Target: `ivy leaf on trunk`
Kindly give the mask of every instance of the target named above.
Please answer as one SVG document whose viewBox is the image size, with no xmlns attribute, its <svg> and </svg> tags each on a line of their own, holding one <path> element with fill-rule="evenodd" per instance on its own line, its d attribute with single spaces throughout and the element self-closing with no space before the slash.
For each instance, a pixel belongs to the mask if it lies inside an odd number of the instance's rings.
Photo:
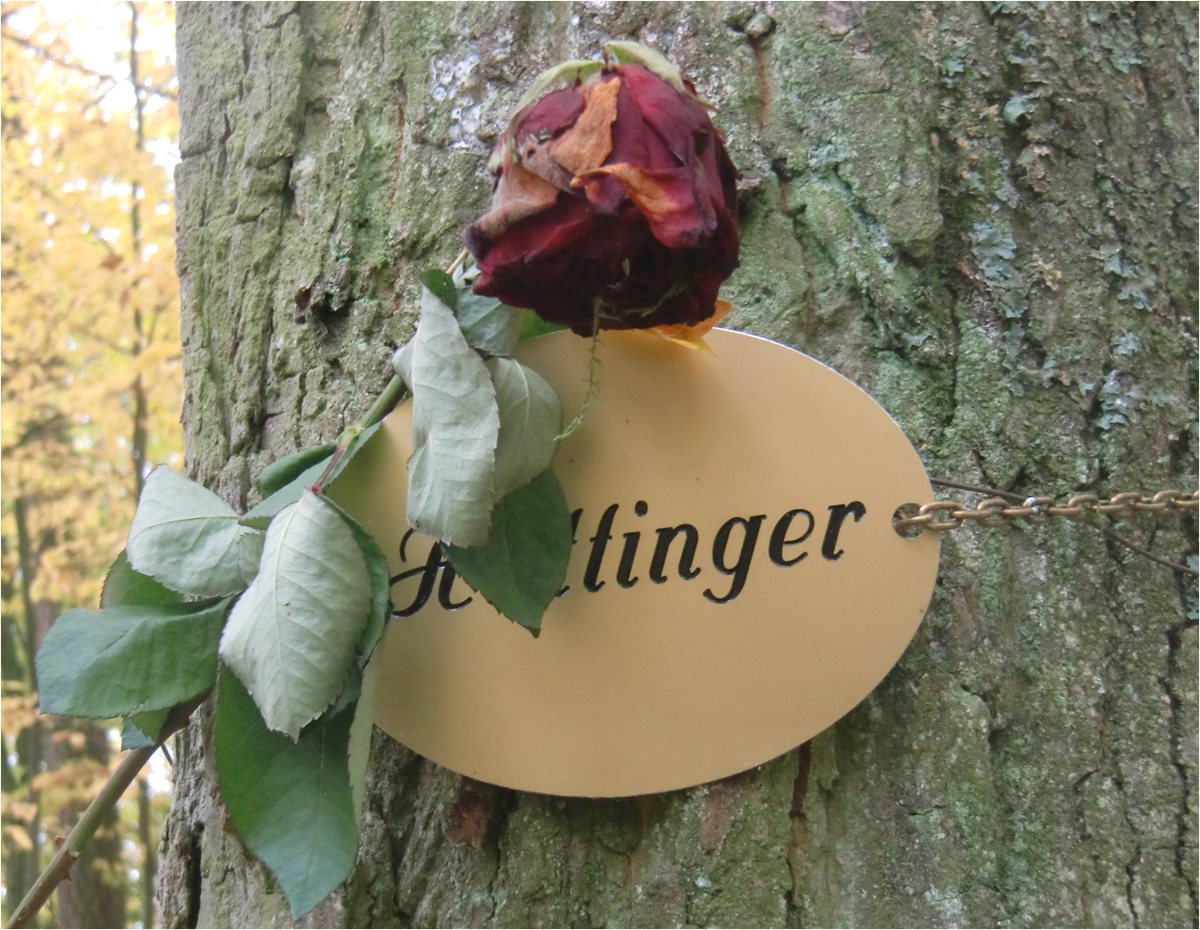
<svg viewBox="0 0 1200 930">
<path fill-rule="evenodd" d="M 348 525 L 332 504 L 306 490 L 298 501 L 281 510 L 268 528 L 258 575 L 231 611 L 220 645 L 220 656 L 239 677 L 255 700 L 268 726 L 297 739 L 302 727 L 323 713 L 339 693 L 372 612 L 371 583 L 366 560 Z"/>
</svg>

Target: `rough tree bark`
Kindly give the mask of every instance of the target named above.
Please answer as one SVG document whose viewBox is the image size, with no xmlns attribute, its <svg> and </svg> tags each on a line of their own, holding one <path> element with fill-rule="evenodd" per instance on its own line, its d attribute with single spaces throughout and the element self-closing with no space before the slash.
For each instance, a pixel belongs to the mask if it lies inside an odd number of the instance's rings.
<svg viewBox="0 0 1200 930">
<path fill-rule="evenodd" d="M 388 375 L 388 355 L 413 332 L 419 270 L 455 256 L 460 229 L 483 210 L 489 190 L 483 163 L 508 107 L 533 74 L 559 59 L 591 56 L 610 36 L 655 44 L 697 79 L 742 173 L 742 267 L 726 288 L 732 326 L 775 338 L 827 362 L 871 392 L 900 422 L 934 474 L 1038 495 L 1196 487 L 1197 7 L 1190 5 L 631 3 L 489 4 L 182 4 L 178 14 L 182 162 L 177 171 L 189 472 L 240 508 L 253 504 L 252 477 L 273 458 L 334 435 L 363 412 Z M 1197 925 L 1197 641 L 1195 584 L 1075 524 L 959 532 L 943 541 L 940 578 L 929 614 L 900 664 L 859 708 L 808 744 L 743 775 L 688 790 L 619 801 L 526 795 L 473 782 L 425 761 L 376 731 L 363 845 L 353 879 L 302 923 L 307 926 L 860 925 Z M 229 832 L 214 786 L 208 718 L 201 713 L 178 742 L 175 797 L 162 848 L 161 899 L 167 925 L 286 926 L 286 905 L 271 879 Z M 1153 551 L 1180 562 L 1195 552 L 1195 520 L 1178 518 L 1153 531 Z"/>
</svg>

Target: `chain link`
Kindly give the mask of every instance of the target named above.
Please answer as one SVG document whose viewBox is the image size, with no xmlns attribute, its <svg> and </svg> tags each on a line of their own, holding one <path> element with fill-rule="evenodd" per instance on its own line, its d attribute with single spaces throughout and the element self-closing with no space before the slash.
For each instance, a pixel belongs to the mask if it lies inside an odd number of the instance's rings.
<svg viewBox="0 0 1200 930">
<path fill-rule="evenodd" d="M 1093 494 L 1080 494 L 1062 501 L 1049 497 L 1029 497 L 1016 507 L 1002 497 L 988 497 L 971 510 L 957 501 L 936 501 L 922 505 L 914 516 L 895 519 L 894 528 L 901 533 L 910 528 L 938 531 L 955 530 L 968 523 L 989 527 L 1009 525 L 1017 521 L 1035 525 L 1045 524 L 1056 516 L 1088 523 L 1095 514 L 1105 515 L 1118 519 L 1130 519 L 1142 512 L 1161 517 L 1184 510 L 1200 510 L 1200 491 L 1189 493 L 1172 489 L 1159 492 L 1150 497 L 1133 492 L 1118 493 L 1105 501 Z"/>
</svg>

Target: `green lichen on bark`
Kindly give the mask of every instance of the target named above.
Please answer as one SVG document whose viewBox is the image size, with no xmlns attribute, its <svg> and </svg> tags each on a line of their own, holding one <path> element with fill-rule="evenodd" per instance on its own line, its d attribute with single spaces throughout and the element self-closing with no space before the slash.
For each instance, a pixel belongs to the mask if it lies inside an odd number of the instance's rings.
<svg viewBox="0 0 1200 930">
<path fill-rule="evenodd" d="M 609 37 L 645 41 L 672 56 L 719 111 L 741 179 L 742 267 L 726 286 L 734 326 L 784 341 L 843 371 L 893 412 L 934 473 L 1037 495 L 1196 487 L 1197 14 L 1195 5 L 763 3 L 181 4 L 179 20 L 183 160 L 177 172 L 189 471 L 239 507 L 255 503 L 251 478 L 270 460 L 336 434 L 363 412 L 388 375 L 388 354 L 412 332 L 419 270 L 457 254 L 459 230 L 484 210 L 486 153 L 525 84 L 553 61 L 592 55 Z M 667 795 L 606 801 L 526 795 L 473 782 L 421 759 L 377 731 L 360 860 L 348 885 L 301 922 L 309 926 L 1197 925 L 1196 586 L 1075 524 L 963 532 L 945 538 L 938 585 L 926 620 L 899 665 L 860 707 L 809 744 L 736 778 Z M 166 832 L 160 895 L 167 924 L 286 925 L 286 909 L 273 882 L 227 831 L 215 790 L 204 714 L 180 739 L 176 797 Z M 1194 521 L 1171 519 L 1152 532 L 1154 551 L 1179 561 L 1196 552 Z"/>
</svg>

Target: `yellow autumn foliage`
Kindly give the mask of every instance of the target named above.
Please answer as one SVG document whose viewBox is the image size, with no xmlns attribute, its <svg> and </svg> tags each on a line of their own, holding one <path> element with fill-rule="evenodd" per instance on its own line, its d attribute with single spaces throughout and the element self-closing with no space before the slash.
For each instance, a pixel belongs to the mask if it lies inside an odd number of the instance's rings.
<svg viewBox="0 0 1200 930">
<path fill-rule="evenodd" d="M 3 412 L 1 434 L 6 579 L 17 579 L 12 503 L 21 496 L 30 500 L 30 534 L 39 550 L 33 596 L 69 606 L 96 606 L 103 571 L 121 548 L 135 507 L 138 484 L 133 453 L 139 386 L 145 397 L 146 469 L 163 461 L 181 464 L 181 378 L 177 282 L 174 271 L 174 222 L 170 165 L 160 163 L 176 135 L 177 109 L 172 95 L 173 61 L 155 50 L 139 48 L 137 66 L 142 85 L 142 145 L 122 48 L 113 49 L 112 80 L 95 74 L 103 70 L 78 63 L 79 22 L 51 23 L 41 5 L 5 3 L 1 67 L 3 79 L 3 224 L 2 275 Z M 168 3 L 137 4 L 142 34 L 169 27 L 173 9 Z M 112 4 L 111 17 L 128 22 L 127 4 Z M 103 4 L 89 4 L 87 15 L 95 18 Z"/>
<path fill-rule="evenodd" d="M 160 2 L 24 3 L 0 3 L 0 68 L 2 128 L 0 158 L 0 478 L 3 602 L 3 726 L 5 790 L 0 802 L 4 855 L 33 854 L 44 864 L 53 850 L 53 840 L 101 788 L 118 758 L 107 751 L 106 720 L 77 731 L 69 719 L 43 717 L 38 728 L 29 666 L 25 586 L 42 624 L 71 607 L 97 607 L 104 571 L 124 546 L 142 476 L 160 462 L 182 467 L 179 305 L 175 261 L 172 173 L 177 132 L 173 51 L 173 4 Z M 112 871 L 112 883 L 125 888 L 127 864 L 120 858 L 92 862 L 91 869 Z M 16 515 L 21 500 L 27 525 L 29 578 L 24 577 Z M 138 804 L 124 804 L 115 830 L 135 836 Z M 4 909 L 9 912 L 24 889 L 8 887 Z M 155 798 L 154 818 L 161 819 L 165 797 Z"/>
</svg>

